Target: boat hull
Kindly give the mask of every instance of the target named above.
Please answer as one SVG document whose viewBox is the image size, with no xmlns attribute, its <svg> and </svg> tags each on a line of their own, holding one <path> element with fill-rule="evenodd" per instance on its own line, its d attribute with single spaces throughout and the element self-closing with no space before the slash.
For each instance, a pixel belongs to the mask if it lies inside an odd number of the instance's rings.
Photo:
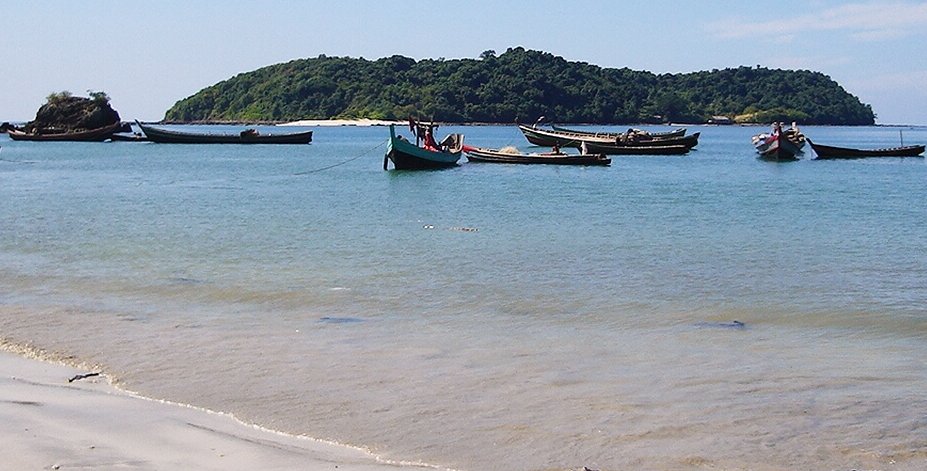
<svg viewBox="0 0 927 471">
<path fill-rule="evenodd" d="M 673 145 L 649 145 L 643 146 L 621 145 L 612 145 L 586 142 L 586 148 L 587 152 L 594 153 L 600 153 L 610 155 L 685 155 L 691 150 L 691 146 L 679 144 Z"/>
<path fill-rule="evenodd" d="M 158 143 L 179 144 L 304 144 L 312 142 L 312 131 L 284 134 L 250 134 L 246 133 L 236 134 L 199 134 L 166 130 L 141 124 L 136 121 L 149 141 Z"/>
<path fill-rule="evenodd" d="M 465 149 L 468 161 L 486 163 L 527 164 L 575 165 L 586 166 L 605 166 L 610 165 L 611 159 L 602 154 L 553 154 L 549 155 L 527 154 L 511 154 L 489 149 L 469 147 Z"/>
<path fill-rule="evenodd" d="M 393 126 L 390 126 L 390 137 L 384 162 L 384 170 L 387 166 L 387 161 L 392 161 L 395 170 L 419 170 L 447 168 L 456 166 L 462 154 L 462 150 L 444 152 L 438 151 L 433 151 L 419 147 L 401 137 L 397 137 Z"/>
<path fill-rule="evenodd" d="M 799 146 L 789 139 L 784 138 L 780 135 L 775 135 L 758 143 L 756 147 L 760 159 L 764 160 L 781 162 L 798 160 L 798 155 L 802 152 Z"/>
<path fill-rule="evenodd" d="M 34 134 L 26 133 L 13 129 L 8 129 L 8 134 L 12 140 L 19 141 L 58 142 L 68 141 L 81 142 L 102 142 L 110 138 L 113 134 L 122 128 L 122 124 L 118 122 L 111 125 L 95 129 L 72 133 L 48 134 Z"/>
<path fill-rule="evenodd" d="M 597 132 L 564 128 L 556 125 L 551 125 L 551 128 L 555 131 L 575 134 L 580 135 L 587 135 L 595 137 L 600 137 L 617 138 L 627 133 L 623 132 Z M 682 137 L 685 136 L 686 128 L 679 128 L 671 131 L 661 132 L 650 132 L 636 131 L 642 138 L 649 139 L 662 139 Z"/>
<path fill-rule="evenodd" d="M 651 137 L 633 136 L 627 140 L 624 134 L 612 136 L 603 134 L 595 135 L 582 133 L 561 131 L 551 131 L 523 125 L 518 125 L 528 142 L 540 146 L 551 147 L 555 146 L 580 148 L 584 142 L 589 146 L 594 144 L 604 148 L 611 147 L 640 147 L 657 146 L 661 147 L 682 145 L 690 148 L 697 146 L 700 135 L 698 132 L 688 135 L 655 138 Z M 590 149 L 590 152 L 597 153 L 602 151 Z"/>
<path fill-rule="evenodd" d="M 921 157 L 925 150 L 925 145 L 903 146 L 890 148 L 872 149 L 861 149 L 830 146 L 817 144 L 809 140 L 810 145 L 817 155 L 815 159 L 850 159 L 876 157 Z"/>
</svg>

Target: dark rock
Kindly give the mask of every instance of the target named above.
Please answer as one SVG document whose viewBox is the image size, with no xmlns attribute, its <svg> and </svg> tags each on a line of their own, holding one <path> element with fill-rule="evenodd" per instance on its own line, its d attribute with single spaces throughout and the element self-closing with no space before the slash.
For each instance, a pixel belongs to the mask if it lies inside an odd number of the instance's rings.
<svg viewBox="0 0 927 471">
<path fill-rule="evenodd" d="M 24 126 L 25 131 L 29 133 L 55 133 L 74 132 L 93 129 L 111 125 L 120 121 L 120 115 L 109 105 L 109 98 L 102 92 L 92 93 L 93 98 L 76 97 L 64 92 L 50 95 L 47 103 L 40 107 L 34 120 Z"/>
</svg>

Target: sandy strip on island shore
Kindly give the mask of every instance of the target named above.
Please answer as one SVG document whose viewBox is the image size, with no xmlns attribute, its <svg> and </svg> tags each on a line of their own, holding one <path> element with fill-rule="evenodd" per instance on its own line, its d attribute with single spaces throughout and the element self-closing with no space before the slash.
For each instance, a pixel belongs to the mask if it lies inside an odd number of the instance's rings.
<svg viewBox="0 0 927 471">
<path fill-rule="evenodd" d="M 89 372 L 62 365 L 26 358 L 0 349 L 0 441 L 3 445 L 3 469 L 58 469 L 223 470 L 299 470 L 380 471 L 402 469 L 426 469 L 412 465 L 401 466 L 382 463 L 362 450 L 268 431 L 241 423 L 232 417 L 195 408 L 137 397 L 113 387 L 102 375 L 69 382 L 69 378 Z"/>
<path fill-rule="evenodd" d="M 302 120 L 279 124 L 276 126 L 387 126 L 391 124 L 402 125 L 408 125 L 408 121 L 394 121 L 367 119 L 358 119 L 354 120 L 340 119 L 332 119 L 328 120 Z"/>
</svg>

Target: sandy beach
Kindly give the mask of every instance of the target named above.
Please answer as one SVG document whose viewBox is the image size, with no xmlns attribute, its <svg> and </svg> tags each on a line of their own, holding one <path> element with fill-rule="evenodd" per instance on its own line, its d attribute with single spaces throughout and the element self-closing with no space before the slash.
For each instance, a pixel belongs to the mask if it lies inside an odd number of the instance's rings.
<svg viewBox="0 0 927 471">
<path fill-rule="evenodd" d="M 230 416 L 181 405 L 137 397 L 111 386 L 105 376 L 93 376 L 68 382 L 72 378 L 92 372 L 21 356 L 0 350 L 0 438 L 5 446 L 4 469 L 133 469 L 148 470 L 175 469 L 198 470 L 330 470 L 367 471 L 397 469 L 424 469 L 413 465 L 379 463 L 374 456 L 362 450 L 276 433 L 241 423 Z"/>
<path fill-rule="evenodd" d="M 330 119 L 326 120 L 300 120 L 276 125 L 279 126 L 387 126 L 391 124 L 402 125 L 407 125 L 408 121 L 391 121 L 385 120 L 363 119 L 350 120 L 342 119 Z"/>
</svg>

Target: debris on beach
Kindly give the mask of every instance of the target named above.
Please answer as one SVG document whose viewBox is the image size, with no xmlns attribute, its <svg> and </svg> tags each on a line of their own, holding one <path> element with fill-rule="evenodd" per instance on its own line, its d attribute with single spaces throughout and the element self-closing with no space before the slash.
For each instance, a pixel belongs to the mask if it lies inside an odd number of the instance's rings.
<svg viewBox="0 0 927 471">
<path fill-rule="evenodd" d="M 708 322 L 706 321 L 697 323 L 695 327 L 706 328 L 717 328 L 740 329 L 746 329 L 746 324 L 738 320 L 733 320 L 729 322 Z"/>
<path fill-rule="evenodd" d="M 92 377 L 99 376 L 103 373 L 100 372 L 91 372 L 93 373 L 79 374 L 74 376 L 68 379 L 69 383 L 80 380 Z"/>
</svg>

